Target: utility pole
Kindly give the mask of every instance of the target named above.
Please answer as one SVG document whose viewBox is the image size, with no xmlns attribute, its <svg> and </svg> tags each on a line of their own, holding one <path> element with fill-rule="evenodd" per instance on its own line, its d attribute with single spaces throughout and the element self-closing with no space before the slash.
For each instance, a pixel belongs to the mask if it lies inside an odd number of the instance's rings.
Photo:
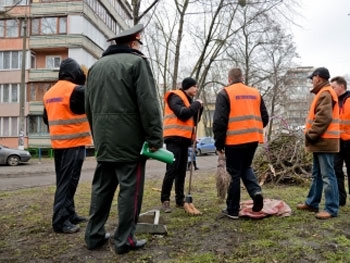
<svg viewBox="0 0 350 263">
<path fill-rule="evenodd" d="M 26 62 L 27 32 L 27 17 L 25 13 L 23 21 L 23 44 L 22 55 L 21 74 L 20 95 L 20 103 L 19 115 L 20 113 L 19 122 L 19 133 L 18 148 L 20 149 L 24 149 L 25 124 L 25 78 Z"/>
</svg>

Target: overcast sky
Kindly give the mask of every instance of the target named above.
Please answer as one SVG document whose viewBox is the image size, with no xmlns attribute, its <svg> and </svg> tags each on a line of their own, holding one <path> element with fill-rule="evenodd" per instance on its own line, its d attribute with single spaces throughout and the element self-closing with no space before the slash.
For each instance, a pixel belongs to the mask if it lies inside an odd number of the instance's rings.
<svg viewBox="0 0 350 263">
<path fill-rule="evenodd" d="M 332 78 L 336 75 L 341 75 L 350 74 L 350 14 L 350 0 L 303 0 L 301 4 L 302 16 L 296 21 L 304 28 L 293 28 L 297 50 L 301 58 L 297 61 L 303 66 L 311 66 L 318 67 L 323 66 L 328 68 Z"/>
</svg>

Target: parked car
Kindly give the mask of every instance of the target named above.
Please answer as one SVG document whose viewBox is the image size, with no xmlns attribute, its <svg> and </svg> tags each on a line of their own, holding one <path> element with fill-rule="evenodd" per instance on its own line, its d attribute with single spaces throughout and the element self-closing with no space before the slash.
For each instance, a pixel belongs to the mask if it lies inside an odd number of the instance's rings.
<svg viewBox="0 0 350 263">
<path fill-rule="evenodd" d="M 216 153 L 215 141 L 214 140 L 212 137 L 202 137 L 204 138 L 199 138 L 196 145 L 196 153 L 197 155 L 201 155 L 211 153 Z"/>
<path fill-rule="evenodd" d="M 8 148 L 8 147 L 1 145 L 0 146 L 0 164 L 6 164 L 11 166 L 15 166 L 22 162 L 27 162 L 30 160 L 31 156 L 31 155 L 28 151 L 24 150 Z"/>
</svg>

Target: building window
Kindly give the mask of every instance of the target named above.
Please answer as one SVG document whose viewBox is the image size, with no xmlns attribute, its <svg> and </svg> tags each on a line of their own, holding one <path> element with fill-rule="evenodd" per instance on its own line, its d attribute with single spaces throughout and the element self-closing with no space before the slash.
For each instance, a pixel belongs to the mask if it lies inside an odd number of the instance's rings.
<svg viewBox="0 0 350 263">
<path fill-rule="evenodd" d="M 84 1 L 103 22 L 116 34 L 120 32 L 120 28 L 117 22 L 114 17 L 110 14 L 109 10 L 104 7 L 99 1 L 91 0 L 84 0 Z M 124 19 L 127 24 L 129 19 L 129 21 L 130 21 L 132 17 L 131 16 L 123 7 L 117 0 L 113 5 L 118 14 Z"/>
<path fill-rule="evenodd" d="M 40 31 L 40 19 L 32 19 L 31 25 L 31 29 L 32 35 L 39 35 Z"/>
<path fill-rule="evenodd" d="M 9 127 L 10 118 L 8 117 L 3 117 L 2 120 L 2 134 L 0 135 L 5 136 L 9 136 L 10 132 L 10 125 Z"/>
<path fill-rule="evenodd" d="M 10 69 L 11 61 L 10 62 L 11 56 L 10 57 L 11 53 L 9 52 L 3 52 L 3 68 L 6 69 Z"/>
<path fill-rule="evenodd" d="M 30 101 L 36 101 L 36 88 L 33 82 L 32 84 L 31 82 L 30 87 L 30 96 L 29 94 L 30 98 Z"/>
<path fill-rule="evenodd" d="M 19 28 L 21 23 L 20 22 L 19 20 L 13 19 L 8 19 L 6 20 L 1 20 L 0 23 L 0 37 L 9 37 L 7 38 L 15 37 L 19 37 L 19 32 L 20 32 Z"/>
<path fill-rule="evenodd" d="M 67 33 L 67 18 L 65 17 L 60 17 L 59 20 L 59 29 L 58 29 L 60 34 L 64 34 Z"/>
<path fill-rule="evenodd" d="M 30 67 L 35 69 L 36 67 L 36 55 L 33 53 L 31 53 L 31 60 L 30 64 L 31 62 Z"/>
<path fill-rule="evenodd" d="M 5 25 L 4 20 L 0 20 L 0 37 L 4 37 L 4 34 L 5 30 L 4 29 Z"/>
<path fill-rule="evenodd" d="M 16 20 L 6 20 L 6 37 L 18 37 L 19 35 L 19 26 Z"/>
<path fill-rule="evenodd" d="M 18 97 L 19 91 L 18 93 L 19 88 L 19 84 L 11 84 L 11 102 L 13 103 L 17 103 L 18 101 Z"/>
<path fill-rule="evenodd" d="M 29 127 L 28 134 L 31 135 L 40 135 L 47 134 L 49 133 L 47 125 L 43 122 L 43 118 L 42 115 L 29 115 Z"/>
<path fill-rule="evenodd" d="M 2 19 L 4 20 L 0 20 L 0 37 L 14 38 L 18 37 L 23 36 L 22 20 L 16 19 Z"/>
<path fill-rule="evenodd" d="M 11 120 L 11 136 L 17 136 L 19 134 L 18 129 L 18 118 L 16 117 L 12 117 L 10 118 Z"/>
<path fill-rule="evenodd" d="M 31 28 L 31 34 L 34 35 L 44 35 L 61 34 L 65 34 L 67 31 L 67 18 L 65 17 L 45 17 L 41 18 L 38 18 L 32 19 Z"/>
<path fill-rule="evenodd" d="M 31 83 L 30 86 L 29 95 L 30 101 L 43 101 L 43 97 L 46 92 L 50 87 L 54 85 L 54 83 Z"/>
<path fill-rule="evenodd" d="M 11 68 L 19 68 L 19 53 L 17 52 L 11 52 Z"/>
<path fill-rule="evenodd" d="M 9 91 L 9 84 L 3 84 L 2 87 L 2 103 L 9 103 L 10 94 Z"/>
<path fill-rule="evenodd" d="M 47 56 L 46 59 L 46 68 L 52 69 L 57 68 L 61 67 L 60 66 L 61 61 L 61 57 L 59 56 Z"/>
<path fill-rule="evenodd" d="M 7 136 L 18 136 L 18 117 L 1 117 L 0 120 L 0 128 L 1 126 L 0 132 L 0 136 L 6 137 Z"/>
<path fill-rule="evenodd" d="M 57 30 L 57 18 L 51 17 L 47 17 L 49 18 L 42 18 L 41 21 L 41 33 L 44 34 L 56 34 Z"/>
<path fill-rule="evenodd" d="M 20 69 L 21 65 L 22 51 L 0 51 L 0 70 L 3 69 Z"/>
<path fill-rule="evenodd" d="M 0 95 L 2 94 L 2 96 L 0 96 L 0 101 L 2 103 L 16 103 L 20 100 L 18 99 L 19 95 L 19 84 L 3 84 L 1 85 L 0 86 Z"/>
</svg>

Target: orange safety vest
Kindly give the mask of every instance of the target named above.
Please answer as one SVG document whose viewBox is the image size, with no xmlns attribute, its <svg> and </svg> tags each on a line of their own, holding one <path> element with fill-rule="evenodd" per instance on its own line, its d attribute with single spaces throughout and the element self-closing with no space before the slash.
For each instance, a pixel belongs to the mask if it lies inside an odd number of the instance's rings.
<svg viewBox="0 0 350 263">
<path fill-rule="evenodd" d="M 340 124 L 340 138 L 347 141 L 350 140 L 350 99 L 349 97 L 344 99 L 346 100 L 344 101 L 342 106 L 339 110 Z"/>
<path fill-rule="evenodd" d="M 178 136 L 191 139 L 192 137 L 193 130 L 194 126 L 194 122 L 193 118 L 189 118 L 188 120 L 184 121 L 180 120 L 175 114 L 169 106 L 168 103 L 168 99 L 170 94 L 175 94 L 181 98 L 184 103 L 186 107 L 190 107 L 190 104 L 186 96 L 183 91 L 179 90 L 173 90 L 166 93 L 164 98 L 165 100 L 165 110 L 164 114 L 163 133 L 163 137 L 176 136 Z"/>
<path fill-rule="evenodd" d="M 230 104 L 230 109 L 228 125 L 225 144 L 228 145 L 234 145 L 255 142 L 263 143 L 263 126 L 260 109 L 261 99 L 259 91 L 255 88 L 249 87 L 241 83 L 237 83 L 224 88 L 228 95 Z"/>
<path fill-rule="evenodd" d="M 305 132 L 312 128 L 311 127 L 314 121 L 315 115 L 315 108 L 320 96 L 322 92 L 327 91 L 331 94 L 333 101 L 335 101 L 336 102 L 333 108 L 332 115 L 332 120 L 327 129 L 320 137 L 323 138 L 340 138 L 339 125 L 339 113 L 338 98 L 335 92 L 331 87 L 332 86 L 326 86 L 321 89 L 315 96 L 310 108 L 309 114 L 306 123 L 305 127 Z"/>
<path fill-rule="evenodd" d="M 64 80 L 60 80 L 44 94 L 44 103 L 47 113 L 52 147 L 55 149 L 71 148 L 73 147 L 84 146 L 92 144 L 89 125 L 87 119 L 86 114 L 74 114 L 70 109 L 70 98 L 73 91 L 76 86 L 76 84 Z"/>
</svg>

